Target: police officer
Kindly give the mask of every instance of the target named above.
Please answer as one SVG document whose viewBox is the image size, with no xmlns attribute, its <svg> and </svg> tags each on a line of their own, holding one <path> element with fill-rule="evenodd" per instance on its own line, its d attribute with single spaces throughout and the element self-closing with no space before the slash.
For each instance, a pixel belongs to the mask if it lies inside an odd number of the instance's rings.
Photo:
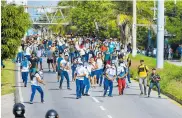
<svg viewBox="0 0 182 118">
<path fill-rule="evenodd" d="M 24 105 L 20 103 L 16 103 L 13 108 L 13 113 L 15 116 L 15 118 L 25 118 L 24 113 L 25 115 L 25 106 Z"/>
<path fill-rule="evenodd" d="M 45 118 L 59 118 L 59 116 L 57 112 L 55 110 L 51 109 L 52 110 L 48 110 L 46 114 Z"/>
</svg>

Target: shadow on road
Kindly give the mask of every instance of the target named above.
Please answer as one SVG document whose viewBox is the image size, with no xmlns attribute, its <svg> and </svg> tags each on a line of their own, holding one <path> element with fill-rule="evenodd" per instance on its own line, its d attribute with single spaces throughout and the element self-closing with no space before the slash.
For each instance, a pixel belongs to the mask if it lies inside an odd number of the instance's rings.
<svg viewBox="0 0 182 118">
<path fill-rule="evenodd" d="M 126 95 L 128 95 L 131 96 L 129 95 L 134 96 L 141 96 L 138 94 L 123 94 Z"/>
<path fill-rule="evenodd" d="M 76 97 L 64 97 L 62 98 L 69 99 L 75 99 L 76 101 Z"/>
<path fill-rule="evenodd" d="M 22 102 L 26 104 L 30 104 L 30 102 Z M 35 103 L 40 103 L 43 104 L 41 102 L 32 102 Z"/>
<path fill-rule="evenodd" d="M 164 98 L 152 97 L 140 97 L 142 98 L 146 98 L 151 99 L 149 98 L 154 99 L 166 99 L 168 98 Z"/>
<path fill-rule="evenodd" d="M 53 88 L 51 89 L 47 89 L 50 90 L 61 90 L 58 88 Z"/>
</svg>

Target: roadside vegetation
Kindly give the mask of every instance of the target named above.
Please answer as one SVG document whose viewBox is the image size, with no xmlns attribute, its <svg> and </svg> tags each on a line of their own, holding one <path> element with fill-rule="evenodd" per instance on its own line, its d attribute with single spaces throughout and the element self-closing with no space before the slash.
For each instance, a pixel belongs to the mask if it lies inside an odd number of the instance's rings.
<svg viewBox="0 0 182 118">
<path fill-rule="evenodd" d="M 10 60 L 5 60 L 4 63 L 6 67 L 1 70 L 1 95 L 9 94 L 14 92 L 15 88 L 16 87 L 12 87 L 15 85 L 15 64 Z"/>
<path fill-rule="evenodd" d="M 182 104 L 182 67 L 171 64 L 170 64 L 167 62 L 165 62 L 164 65 L 164 69 L 157 69 L 157 72 L 160 74 L 161 78 L 160 87 L 161 85 L 161 91 L 169 97 L 170 97 L 178 102 Z M 131 57 L 132 61 L 131 72 L 133 79 L 138 80 L 137 73 L 137 68 L 140 63 L 141 58 L 142 59 L 145 60 L 145 64 L 149 67 L 151 73 L 151 69 L 155 67 L 156 67 L 156 59 L 149 57 L 148 57 L 141 55 L 137 55 L 135 58 Z"/>
</svg>

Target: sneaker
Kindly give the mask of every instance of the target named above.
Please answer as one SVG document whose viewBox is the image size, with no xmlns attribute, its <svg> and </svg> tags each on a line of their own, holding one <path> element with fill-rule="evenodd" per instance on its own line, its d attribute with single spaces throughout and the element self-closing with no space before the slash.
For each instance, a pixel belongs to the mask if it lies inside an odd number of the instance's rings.
<svg viewBox="0 0 182 118">
<path fill-rule="evenodd" d="M 44 100 L 40 102 L 44 104 L 46 102 Z"/>
<path fill-rule="evenodd" d="M 62 89 L 61 85 L 60 87 L 59 85 L 59 89 Z"/>
<path fill-rule="evenodd" d="M 69 90 L 73 90 L 71 88 L 67 88 Z"/>
<path fill-rule="evenodd" d="M 140 95 L 144 95 L 143 94 L 141 91 Z"/>
<path fill-rule="evenodd" d="M 76 99 L 79 99 L 79 97 L 76 97 Z"/>
<path fill-rule="evenodd" d="M 110 97 L 114 97 L 112 95 L 108 95 Z"/>
<path fill-rule="evenodd" d="M 160 94 L 158 97 L 161 98 Z"/>
<path fill-rule="evenodd" d="M 29 103 L 32 104 L 34 103 L 30 101 Z"/>
<path fill-rule="evenodd" d="M 91 96 L 89 94 L 85 94 L 85 96 Z"/>
<path fill-rule="evenodd" d="M 143 95 L 148 95 L 146 93 Z"/>
<path fill-rule="evenodd" d="M 50 69 L 49 72 L 51 72 Z"/>
<path fill-rule="evenodd" d="M 24 85 L 24 87 L 27 87 L 27 85 Z"/>
<path fill-rule="evenodd" d="M 150 97 L 150 95 L 147 96 Z"/>
</svg>

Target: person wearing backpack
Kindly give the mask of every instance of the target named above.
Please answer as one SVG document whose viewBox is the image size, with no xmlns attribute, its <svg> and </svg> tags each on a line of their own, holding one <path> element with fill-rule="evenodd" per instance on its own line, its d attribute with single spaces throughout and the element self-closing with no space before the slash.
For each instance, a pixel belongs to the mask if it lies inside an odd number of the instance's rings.
<svg viewBox="0 0 182 118">
<path fill-rule="evenodd" d="M 45 84 L 42 79 L 42 75 L 41 77 L 42 73 L 41 71 L 36 71 L 31 77 L 31 87 L 32 93 L 30 99 L 30 104 L 33 104 L 33 100 L 36 92 L 36 90 L 40 93 L 41 97 L 41 102 L 44 103 L 45 103 L 44 100 L 44 93 L 40 85 L 40 83 L 44 85 L 45 85 Z"/>
<path fill-rule="evenodd" d="M 128 73 L 126 67 L 124 63 L 124 61 L 120 61 L 119 64 L 119 66 L 117 71 L 118 81 L 117 79 L 118 85 L 118 87 L 119 95 L 123 95 L 123 92 L 126 86 L 126 78 Z"/>
<path fill-rule="evenodd" d="M 150 97 L 150 93 L 152 88 L 154 87 L 152 86 L 156 86 L 158 90 L 158 97 L 161 98 L 160 93 L 160 85 L 159 81 L 161 80 L 160 76 L 156 73 L 156 69 L 154 67 L 152 70 L 152 74 L 150 76 L 150 81 L 151 79 L 149 88 L 148 93 L 148 97 Z"/>
<path fill-rule="evenodd" d="M 146 96 L 147 95 L 146 91 L 147 93 L 147 78 L 149 69 L 148 68 L 144 63 L 144 60 L 140 60 L 140 64 L 141 63 L 138 67 L 139 82 L 139 86 L 141 91 L 140 95 L 143 95 L 143 92 Z M 143 90 L 143 86 L 142 85 L 144 82 L 144 93 Z"/>
<path fill-rule="evenodd" d="M 21 67 L 20 65 L 22 78 L 24 85 L 25 88 L 27 86 L 28 76 L 30 64 L 31 64 L 26 57 L 25 55 L 24 58 L 22 62 L 21 63 Z"/>
</svg>

